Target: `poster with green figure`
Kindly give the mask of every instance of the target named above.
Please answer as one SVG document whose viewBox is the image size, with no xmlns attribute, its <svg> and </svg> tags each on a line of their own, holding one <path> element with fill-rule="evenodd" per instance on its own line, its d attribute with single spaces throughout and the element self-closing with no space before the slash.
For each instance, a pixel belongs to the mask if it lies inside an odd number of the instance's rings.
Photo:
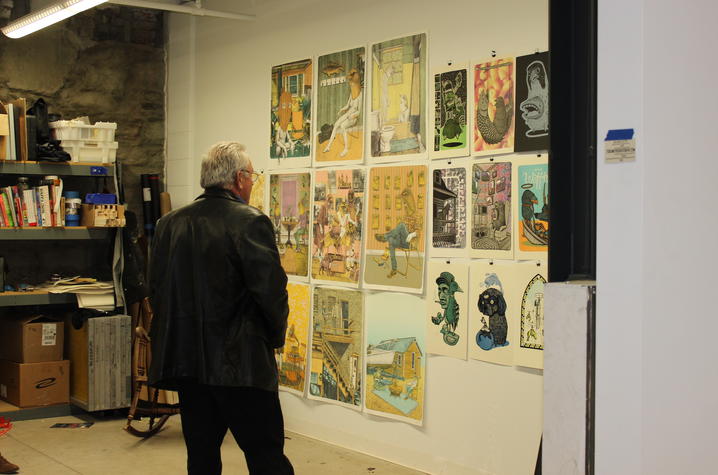
<svg viewBox="0 0 718 475">
<path fill-rule="evenodd" d="M 466 360 L 467 352 L 468 312 L 469 278 L 469 271 L 465 261 L 449 261 L 445 259 L 432 259 L 428 266 L 427 298 L 426 337 L 428 353 L 447 356 Z"/>
<path fill-rule="evenodd" d="M 365 64 L 366 48 L 362 47 L 320 56 L 317 61 L 317 88 L 316 108 L 315 153 L 314 166 L 322 166 L 361 163 L 364 157 L 364 118 Z"/>
<path fill-rule="evenodd" d="M 468 66 L 454 66 L 435 69 L 432 78 L 432 93 L 433 105 L 430 118 L 433 126 L 432 146 L 430 150 L 430 158 L 435 159 L 458 157 L 470 155 L 469 143 L 468 112 L 467 89 L 469 73 Z"/>
</svg>

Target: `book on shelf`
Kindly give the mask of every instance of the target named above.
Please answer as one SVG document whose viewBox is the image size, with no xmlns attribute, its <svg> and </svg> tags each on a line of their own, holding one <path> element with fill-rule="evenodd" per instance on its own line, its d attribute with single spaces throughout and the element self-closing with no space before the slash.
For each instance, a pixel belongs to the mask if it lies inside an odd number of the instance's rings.
<svg viewBox="0 0 718 475">
<path fill-rule="evenodd" d="M 27 214 L 28 225 L 31 227 L 37 227 L 38 224 L 36 208 L 34 196 L 34 192 L 31 190 L 23 190 L 24 209 L 26 210 Z"/>
</svg>

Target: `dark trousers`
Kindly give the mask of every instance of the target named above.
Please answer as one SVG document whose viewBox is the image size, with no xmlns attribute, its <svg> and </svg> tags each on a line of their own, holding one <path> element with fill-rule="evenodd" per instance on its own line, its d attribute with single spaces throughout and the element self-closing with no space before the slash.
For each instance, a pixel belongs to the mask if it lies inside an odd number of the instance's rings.
<svg viewBox="0 0 718 475">
<path fill-rule="evenodd" d="M 284 426 L 278 393 L 252 388 L 210 386 L 190 383 L 184 383 L 178 391 L 181 407 L 181 422 L 188 455 L 187 467 L 189 475 L 219 475 L 222 471 L 220 447 L 228 429 L 231 431 L 237 443 L 244 453 L 250 474 L 290 475 L 294 473 L 291 463 L 283 453 L 284 443 Z"/>
</svg>

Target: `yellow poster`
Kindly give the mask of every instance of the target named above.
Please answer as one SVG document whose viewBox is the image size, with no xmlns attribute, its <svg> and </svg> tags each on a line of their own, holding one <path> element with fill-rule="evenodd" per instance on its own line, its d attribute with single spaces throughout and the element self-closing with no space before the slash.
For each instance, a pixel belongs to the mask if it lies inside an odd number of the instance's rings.
<svg viewBox="0 0 718 475">
<path fill-rule="evenodd" d="M 310 311 L 310 286 L 306 284 L 290 282 L 287 286 L 289 305 L 289 313 L 285 345 L 275 352 L 279 374 L 279 388 L 303 395 L 305 386 L 305 376 L 307 357 Z"/>
</svg>

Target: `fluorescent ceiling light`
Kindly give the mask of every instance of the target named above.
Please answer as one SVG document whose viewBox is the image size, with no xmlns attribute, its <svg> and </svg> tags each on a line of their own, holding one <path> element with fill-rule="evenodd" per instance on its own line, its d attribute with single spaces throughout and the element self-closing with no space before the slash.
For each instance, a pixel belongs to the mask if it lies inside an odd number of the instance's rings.
<svg viewBox="0 0 718 475">
<path fill-rule="evenodd" d="M 11 38 L 19 38 L 27 35 L 68 18 L 76 14 L 96 6 L 108 0 L 64 0 L 37 11 L 31 13 L 11 22 L 7 26 L 2 28 L 2 33 Z"/>
</svg>

